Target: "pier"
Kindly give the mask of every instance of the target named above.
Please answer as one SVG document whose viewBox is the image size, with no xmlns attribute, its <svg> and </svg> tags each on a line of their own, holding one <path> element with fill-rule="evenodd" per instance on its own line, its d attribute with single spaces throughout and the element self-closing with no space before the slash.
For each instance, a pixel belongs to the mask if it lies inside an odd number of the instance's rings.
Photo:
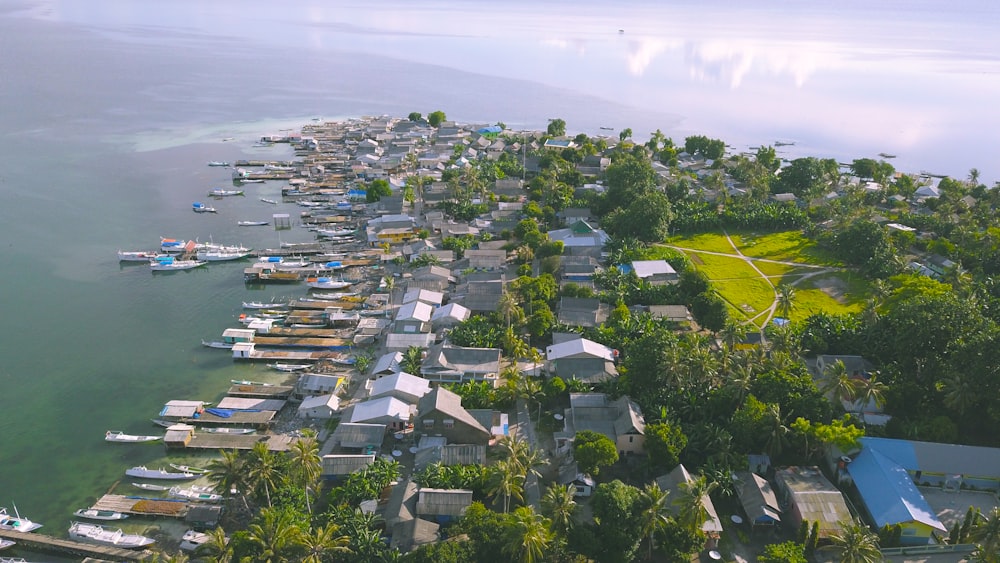
<svg viewBox="0 0 1000 563">
<path fill-rule="evenodd" d="M 262 435 L 244 434 L 240 435 L 232 434 L 199 433 L 192 436 L 183 448 L 187 449 L 230 450 L 251 450 L 258 443 L 266 443 L 269 451 L 276 452 L 284 452 L 290 450 L 294 438 L 286 435 Z"/>
<path fill-rule="evenodd" d="M 143 561 L 152 558 L 153 553 L 149 551 L 137 551 L 108 546 L 89 544 L 67 539 L 57 538 L 34 532 L 28 533 L 6 530 L 0 530 L 0 538 L 9 539 L 15 541 L 19 547 L 45 552 L 72 556 L 97 558 L 103 560 L 126 561 Z"/>
<path fill-rule="evenodd" d="M 91 508 L 99 510 L 108 510 L 136 516 L 164 517 L 183 518 L 189 510 L 188 501 L 178 499 L 152 498 L 136 495 L 106 494 L 99 499 L 95 503 Z"/>
</svg>

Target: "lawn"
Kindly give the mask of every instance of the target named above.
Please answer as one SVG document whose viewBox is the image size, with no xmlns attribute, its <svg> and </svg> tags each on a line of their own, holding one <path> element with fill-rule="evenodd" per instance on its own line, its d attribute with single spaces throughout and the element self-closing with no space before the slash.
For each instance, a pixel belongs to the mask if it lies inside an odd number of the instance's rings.
<svg viewBox="0 0 1000 563">
<path fill-rule="evenodd" d="M 795 288 L 821 290 L 825 288 L 827 293 L 837 295 L 836 300 L 846 307 L 850 307 L 852 312 L 861 311 L 866 300 L 871 296 L 871 287 L 865 279 L 857 275 L 851 275 L 847 272 L 833 272 L 809 278 Z"/>
<path fill-rule="evenodd" d="M 793 301 L 794 305 L 790 315 L 792 321 L 802 321 L 814 314 L 824 312 L 836 315 L 859 312 L 863 308 L 861 303 L 843 303 L 820 289 L 814 289 L 796 288 Z"/>
<path fill-rule="evenodd" d="M 678 236 L 669 238 L 666 242 L 667 245 L 676 246 L 681 248 L 731 254 L 735 254 L 735 250 L 729 242 L 724 234 L 718 233 L 707 233 L 697 235 L 690 237 L 684 237 Z"/>
<path fill-rule="evenodd" d="M 687 252 L 689 257 L 697 270 L 704 272 L 712 281 L 719 280 L 750 278 L 760 278 L 759 274 L 743 259 L 693 252 Z"/>
<path fill-rule="evenodd" d="M 760 277 L 752 279 L 712 282 L 719 295 L 747 318 L 751 318 L 770 307 L 774 301 L 775 297 L 774 289 Z"/>
<path fill-rule="evenodd" d="M 759 261 L 754 261 L 754 265 L 766 276 L 771 278 L 784 277 L 797 277 L 805 274 L 809 272 L 810 268 L 802 268 L 790 265 Z M 777 280 L 772 280 L 777 284 Z"/>
<path fill-rule="evenodd" d="M 817 247 L 816 242 L 807 238 L 799 231 L 786 231 L 758 235 L 751 233 L 731 234 L 733 241 L 744 255 L 758 258 L 820 265 L 839 266 L 839 262 Z"/>
</svg>

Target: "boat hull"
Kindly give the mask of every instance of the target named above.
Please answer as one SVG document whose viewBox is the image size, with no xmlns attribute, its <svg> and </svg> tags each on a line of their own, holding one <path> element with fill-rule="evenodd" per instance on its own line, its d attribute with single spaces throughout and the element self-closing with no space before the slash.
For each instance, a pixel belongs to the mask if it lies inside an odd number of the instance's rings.
<svg viewBox="0 0 1000 563">
<path fill-rule="evenodd" d="M 122 520 L 128 518 L 128 515 L 123 513 L 109 510 L 85 509 L 80 509 L 74 512 L 74 516 L 87 519 L 96 520 L 107 521 Z"/>
</svg>

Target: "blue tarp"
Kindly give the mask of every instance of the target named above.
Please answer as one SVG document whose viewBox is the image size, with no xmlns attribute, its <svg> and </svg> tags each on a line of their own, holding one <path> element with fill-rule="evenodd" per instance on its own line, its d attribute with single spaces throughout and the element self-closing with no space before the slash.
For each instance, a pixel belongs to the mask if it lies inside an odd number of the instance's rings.
<svg viewBox="0 0 1000 563">
<path fill-rule="evenodd" d="M 500 133 L 504 130 L 500 126 L 496 125 L 492 126 L 486 127 L 481 128 L 476 131 L 479 134 Z"/>
<path fill-rule="evenodd" d="M 338 261 L 332 261 L 325 264 L 325 267 L 330 268 L 337 268 L 342 267 L 342 263 Z"/>
<path fill-rule="evenodd" d="M 282 259 L 281 257 L 268 257 L 266 262 L 273 263 L 279 263 L 283 260 Z"/>
<path fill-rule="evenodd" d="M 217 416 L 221 418 L 230 418 L 234 411 L 228 409 L 210 408 L 206 408 L 204 412 Z"/>
</svg>

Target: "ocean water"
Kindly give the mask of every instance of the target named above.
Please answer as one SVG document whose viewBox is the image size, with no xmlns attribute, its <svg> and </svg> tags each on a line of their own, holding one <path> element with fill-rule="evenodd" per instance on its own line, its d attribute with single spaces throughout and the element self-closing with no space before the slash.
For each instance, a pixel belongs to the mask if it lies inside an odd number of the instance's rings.
<svg viewBox="0 0 1000 563">
<path fill-rule="evenodd" d="M 125 0 L 13 0 L 0 5 L 0 440 L 0 507 L 15 502 L 21 513 L 46 525 L 45 532 L 63 536 L 73 513 L 115 486 L 128 466 L 165 464 L 162 447 L 105 444 L 104 430 L 150 433 L 149 420 L 168 399 L 216 400 L 232 379 L 277 378 L 258 366 L 231 363 L 226 354 L 199 346 L 233 324 L 242 300 L 304 291 L 284 288 L 252 292 L 242 284 L 241 265 L 227 263 L 161 277 L 140 266 L 119 266 L 116 249 L 154 249 L 160 236 L 274 247 L 279 242 L 273 230 L 237 228 L 235 222 L 299 208 L 267 206 L 257 199 L 279 195 L 280 183 L 247 186 L 248 196 L 214 202 L 218 215 L 194 215 L 190 202 L 204 200 L 210 188 L 228 184 L 228 170 L 206 167 L 207 160 L 291 157 L 287 147 L 253 148 L 256 137 L 309 123 L 314 118 L 443 110 L 454 120 L 543 128 L 548 118 L 564 118 L 571 132 L 631 128 L 638 139 L 659 128 L 677 140 L 695 132 L 726 139 L 736 150 L 782 140 L 787 158 L 806 154 L 847 160 L 892 152 L 897 168 L 964 176 L 975 166 L 989 185 L 1000 177 L 993 151 L 1000 143 L 1000 114 L 992 109 L 1000 88 L 996 7 L 990 2 L 844 2 L 833 9 L 784 0 L 745 2 L 632 2 L 622 6 L 593 1 L 527 2 L 296 2 L 293 7 L 261 0 L 138 4 Z M 309 240 L 305 230 L 282 233 L 285 241 Z"/>
</svg>

